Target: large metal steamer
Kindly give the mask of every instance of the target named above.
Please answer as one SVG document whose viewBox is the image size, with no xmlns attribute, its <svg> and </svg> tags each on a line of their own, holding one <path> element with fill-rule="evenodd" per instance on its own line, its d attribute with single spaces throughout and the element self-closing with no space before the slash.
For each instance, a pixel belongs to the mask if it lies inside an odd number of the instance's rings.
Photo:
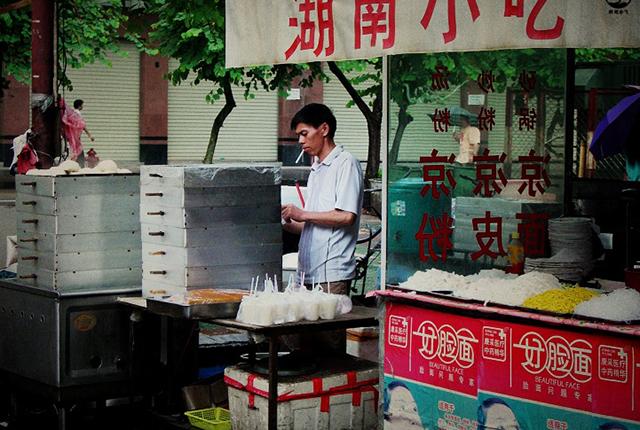
<svg viewBox="0 0 640 430">
<path fill-rule="evenodd" d="M 141 253 L 139 211 L 139 176 L 131 174 L 112 175 L 27 176 L 16 176 L 16 200 L 18 247 L 18 279 L 0 283 L 0 365 L 7 387 L 13 394 L 44 397 L 57 405 L 59 428 L 66 428 L 65 407 L 77 401 L 108 399 L 128 394 L 131 370 L 129 311 L 115 302 L 118 296 L 140 296 L 141 272 Z"/>
</svg>

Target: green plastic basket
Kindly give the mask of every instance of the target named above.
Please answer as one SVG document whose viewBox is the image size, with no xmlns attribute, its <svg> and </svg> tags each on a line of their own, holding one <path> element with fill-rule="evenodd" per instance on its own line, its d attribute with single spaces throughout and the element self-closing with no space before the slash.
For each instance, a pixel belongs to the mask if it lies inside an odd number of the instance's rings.
<svg viewBox="0 0 640 430">
<path fill-rule="evenodd" d="M 185 414 L 188 418 L 191 425 L 198 428 L 206 430 L 231 430 L 231 416 L 229 410 L 222 408 L 217 407 L 213 408 L 209 408 L 185 412 Z"/>
</svg>

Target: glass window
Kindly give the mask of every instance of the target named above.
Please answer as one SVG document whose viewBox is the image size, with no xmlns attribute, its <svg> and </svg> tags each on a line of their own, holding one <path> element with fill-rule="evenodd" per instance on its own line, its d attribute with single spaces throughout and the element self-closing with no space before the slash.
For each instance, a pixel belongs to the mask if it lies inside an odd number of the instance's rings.
<svg viewBox="0 0 640 430">
<path fill-rule="evenodd" d="M 547 220 L 562 214 L 564 162 L 564 94 L 566 59 L 566 50 L 527 49 L 504 51 L 403 55 L 389 57 L 389 80 L 387 282 L 392 284 L 402 282 L 417 270 L 436 268 L 467 275 L 488 268 L 505 268 L 508 264 L 506 253 L 511 234 L 518 233 L 527 256 L 546 256 Z"/>
</svg>

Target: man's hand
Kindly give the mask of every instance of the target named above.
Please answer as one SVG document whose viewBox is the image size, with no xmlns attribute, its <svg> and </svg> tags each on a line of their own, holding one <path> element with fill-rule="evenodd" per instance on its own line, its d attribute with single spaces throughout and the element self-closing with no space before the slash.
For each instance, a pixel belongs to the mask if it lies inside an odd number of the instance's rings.
<svg viewBox="0 0 640 430">
<path fill-rule="evenodd" d="M 292 204 L 289 204 L 281 206 L 281 216 L 284 221 L 288 223 L 292 221 L 305 222 L 304 217 L 305 211 L 299 208 Z"/>
</svg>

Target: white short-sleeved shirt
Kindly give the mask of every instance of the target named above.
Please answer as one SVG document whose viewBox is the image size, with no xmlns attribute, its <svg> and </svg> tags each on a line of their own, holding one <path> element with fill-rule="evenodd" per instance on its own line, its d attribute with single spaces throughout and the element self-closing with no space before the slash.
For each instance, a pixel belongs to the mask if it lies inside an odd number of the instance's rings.
<svg viewBox="0 0 640 430">
<path fill-rule="evenodd" d="M 363 195 L 363 179 L 361 166 L 357 159 L 337 145 L 321 163 L 316 162 L 312 165 L 307 185 L 307 197 L 305 210 L 316 212 L 323 212 L 337 209 L 354 213 L 357 218 L 353 225 L 340 227 L 328 227 L 306 222 L 302 233 L 299 246 L 299 271 L 305 273 L 305 282 L 310 283 L 313 279 L 317 282 L 335 282 L 355 278 L 355 249 L 359 226 Z"/>
</svg>

